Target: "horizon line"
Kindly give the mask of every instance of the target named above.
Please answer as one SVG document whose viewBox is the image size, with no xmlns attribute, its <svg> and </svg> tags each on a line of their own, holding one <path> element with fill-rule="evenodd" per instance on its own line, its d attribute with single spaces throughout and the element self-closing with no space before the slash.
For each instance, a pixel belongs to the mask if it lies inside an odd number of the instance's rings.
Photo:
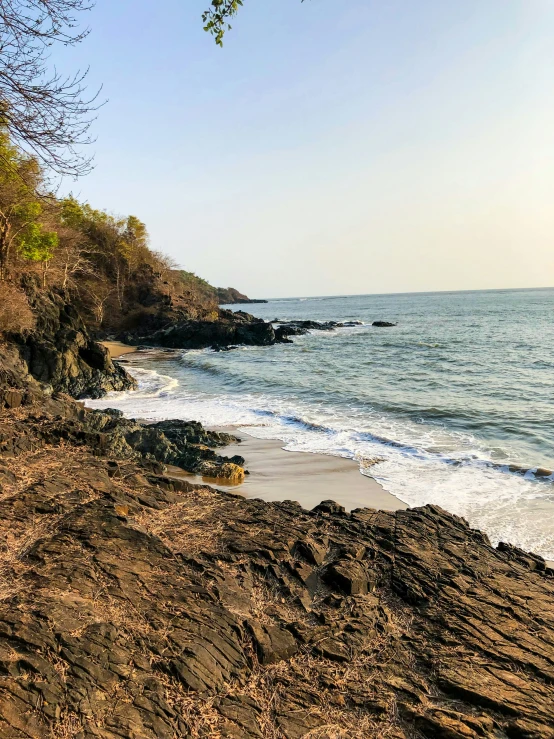
<svg viewBox="0 0 554 739">
<path fill-rule="evenodd" d="M 460 293 L 491 292 L 498 292 L 554 290 L 554 286 L 523 287 L 491 288 L 482 288 L 451 290 L 428 290 L 412 291 L 390 292 L 378 293 L 326 294 L 301 295 L 264 298 L 253 298 L 250 300 L 267 300 L 265 301 L 302 299 L 315 298 L 338 298 L 361 297 L 376 297 L 387 296 L 410 295 L 437 294 Z"/>
</svg>

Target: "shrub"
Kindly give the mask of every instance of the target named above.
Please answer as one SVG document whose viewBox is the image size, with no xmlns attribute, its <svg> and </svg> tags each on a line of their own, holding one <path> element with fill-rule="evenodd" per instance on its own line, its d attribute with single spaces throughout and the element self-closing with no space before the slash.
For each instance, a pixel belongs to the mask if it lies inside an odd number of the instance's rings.
<svg viewBox="0 0 554 739">
<path fill-rule="evenodd" d="M 35 324 L 35 317 L 29 305 L 27 297 L 24 292 L 16 287 L 5 282 L 0 282 L 0 334 L 5 333 L 23 333 L 32 329 Z"/>
</svg>

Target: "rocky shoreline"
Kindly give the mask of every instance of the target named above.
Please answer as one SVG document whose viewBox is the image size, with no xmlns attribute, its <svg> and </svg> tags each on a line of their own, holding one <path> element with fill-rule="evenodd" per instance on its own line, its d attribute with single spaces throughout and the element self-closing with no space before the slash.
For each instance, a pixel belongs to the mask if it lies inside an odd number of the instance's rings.
<svg viewBox="0 0 554 739">
<path fill-rule="evenodd" d="M 0 346 L 0 695 L 0 736 L 12 739 L 52 737 L 168 737 L 212 737 L 286 739 L 340 737 L 542 739 L 554 736 L 554 573 L 541 558 L 505 544 L 493 548 L 485 535 L 435 506 L 389 512 L 361 509 L 348 512 L 330 500 L 309 511 L 292 502 L 265 503 L 167 477 L 165 464 L 228 479 L 245 473 L 242 456 L 223 457 L 224 446 L 236 438 L 207 431 L 194 422 L 174 421 L 148 425 L 122 418 L 118 411 L 90 411 L 72 398 L 133 386 L 122 366 L 113 363 L 62 299 L 49 300 L 39 329 L 24 339 L 13 337 Z M 197 338 L 189 320 L 165 332 L 167 344 L 234 345 L 236 338 L 275 342 L 313 327 L 223 317 L 220 327 L 203 325 Z"/>
<path fill-rule="evenodd" d="M 311 331 L 333 331 L 339 328 L 352 327 L 362 325 L 361 321 L 340 322 L 336 321 L 292 320 L 281 320 L 276 318 L 272 321 L 267 321 L 242 311 L 221 310 L 217 320 L 186 320 L 166 321 L 162 327 L 152 326 L 145 332 L 138 329 L 132 332 L 128 331 L 104 338 L 114 339 L 130 345 L 188 349 L 213 348 L 226 350 L 238 345 L 259 346 L 269 346 L 281 343 L 290 343 L 290 337 L 305 335 Z M 375 322 L 374 325 L 380 325 L 385 322 Z"/>
</svg>

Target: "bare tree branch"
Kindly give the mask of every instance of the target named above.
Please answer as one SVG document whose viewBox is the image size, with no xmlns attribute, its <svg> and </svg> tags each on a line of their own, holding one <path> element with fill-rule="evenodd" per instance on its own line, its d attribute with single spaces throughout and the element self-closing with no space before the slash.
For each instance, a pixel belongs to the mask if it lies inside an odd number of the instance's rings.
<svg viewBox="0 0 554 739">
<path fill-rule="evenodd" d="M 91 157 L 83 156 L 78 147 L 92 142 L 89 131 L 99 105 L 98 93 L 87 96 L 85 86 L 88 70 L 69 76 L 61 75 L 55 68 L 49 71 L 48 62 L 48 50 L 53 44 L 75 45 L 88 35 L 88 29 L 78 30 L 77 15 L 92 8 L 90 0 L 0 0 L 0 122 L 6 126 L 13 140 L 24 149 L 34 154 L 45 167 L 61 175 L 80 176 L 91 170 Z"/>
</svg>

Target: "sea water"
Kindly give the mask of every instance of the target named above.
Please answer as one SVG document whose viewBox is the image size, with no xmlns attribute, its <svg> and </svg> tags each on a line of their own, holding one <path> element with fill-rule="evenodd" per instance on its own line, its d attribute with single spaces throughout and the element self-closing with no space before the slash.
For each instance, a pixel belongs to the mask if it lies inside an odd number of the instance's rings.
<svg viewBox="0 0 554 739">
<path fill-rule="evenodd" d="M 530 470 L 554 467 L 554 289 L 537 289 L 282 299 L 249 306 L 236 306 L 267 320 L 313 319 L 362 323 L 330 332 L 316 331 L 293 339 L 293 343 L 264 347 L 243 347 L 227 352 L 202 351 L 142 352 L 128 356 L 126 366 L 139 382 L 139 391 L 114 394 L 89 404 L 95 407 L 117 406 L 130 416 L 156 420 L 168 418 L 196 419 L 207 425 L 241 424 L 255 437 L 280 439 L 286 449 L 352 458 L 358 462 L 361 473 L 371 475 L 386 489 L 411 506 L 434 503 L 469 520 L 472 526 L 483 529 L 494 543 L 503 540 L 554 560 L 554 480 L 509 471 L 510 464 Z M 393 328 L 372 327 L 375 319 L 396 322 Z M 340 502 L 340 489 L 334 497 Z"/>
</svg>

